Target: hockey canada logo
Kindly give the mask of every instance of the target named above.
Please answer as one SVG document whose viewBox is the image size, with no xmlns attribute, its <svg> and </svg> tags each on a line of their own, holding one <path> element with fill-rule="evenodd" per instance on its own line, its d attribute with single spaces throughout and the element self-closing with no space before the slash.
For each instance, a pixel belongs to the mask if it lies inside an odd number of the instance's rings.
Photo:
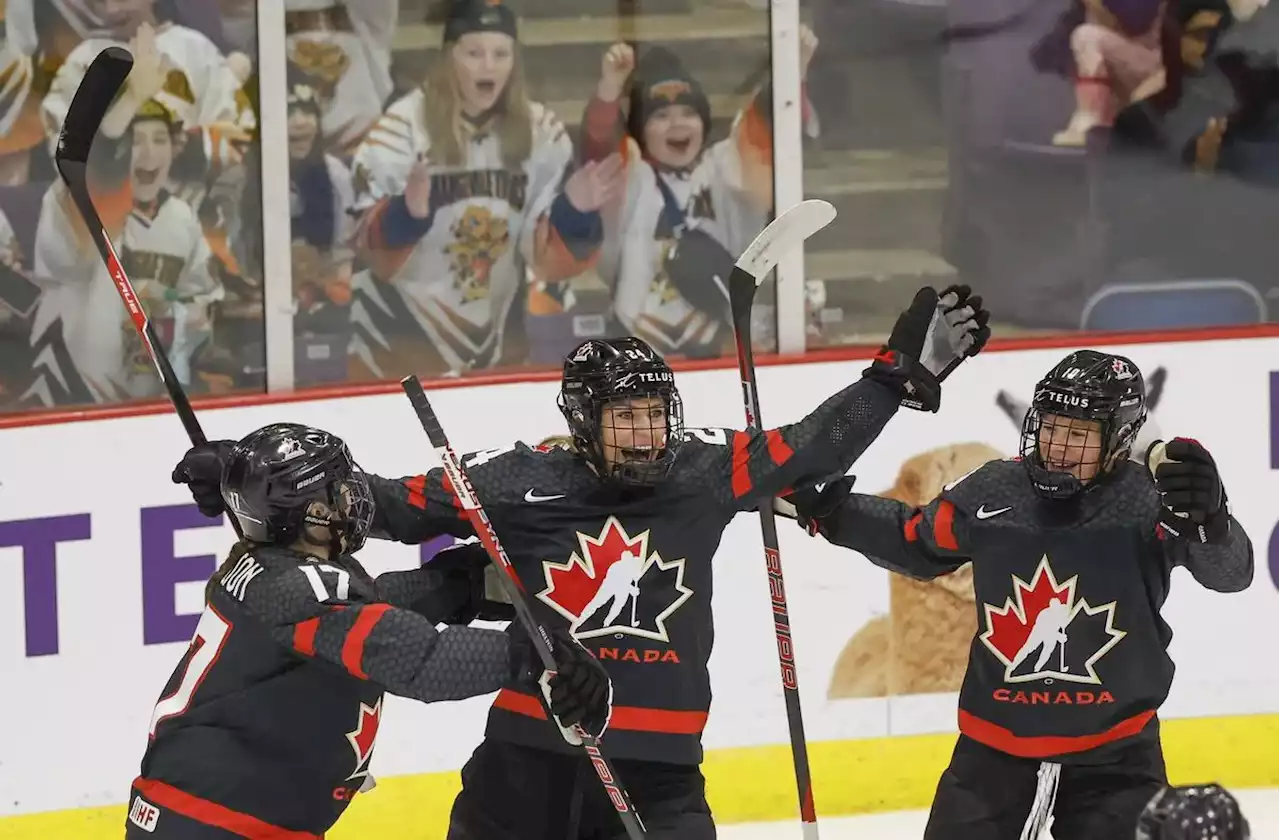
<svg viewBox="0 0 1280 840">
<path fill-rule="evenodd" d="M 571 622 L 571 630 L 578 639 L 615 634 L 624 634 L 669 642 L 666 621 L 694 592 L 683 585 L 684 559 L 667 561 L 648 549 L 649 530 L 631 537 L 616 518 L 609 517 L 598 535 L 578 534 L 579 549 L 564 563 L 543 561 L 546 588 L 536 596 Z"/>
<path fill-rule="evenodd" d="M 1051 679 L 1090 684 L 1102 684 L 1093 666 L 1127 634 L 1114 627 L 1115 601 L 1095 607 L 1076 595 L 1077 575 L 1059 584 L 1045 555 L 1040 561 L 1029 584 L 1012 575 L 1013 594 L 1001 608 L 983 604 L 986 629 L 978 638 L 1005 667 L 1004 681 L 1014 683 Z"/>
<path fill-rule="evenodd" d="M 380 723 L 381 697 L 371 707 L 363 702 L 359 704 L 359 717 L 355 729 L 347 733 L 346 736 L 355 754 L 356 761 L 355 768 L 348 778 L 350 780 L 368 776 L 369 767 Z"/>
</svg>

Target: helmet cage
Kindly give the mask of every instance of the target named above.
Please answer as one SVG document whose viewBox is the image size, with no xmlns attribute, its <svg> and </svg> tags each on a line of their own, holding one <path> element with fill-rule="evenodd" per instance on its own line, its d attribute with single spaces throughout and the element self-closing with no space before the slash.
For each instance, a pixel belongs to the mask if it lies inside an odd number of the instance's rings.
<svg viewBox="0 0 1280 840">
<path fill-rule="evenodd" d="M 592 464 L 600 475 L 624 484 L 639 486 L 654 486 L 666 477 L 675 461 L 684 432 L 683 405 L 670 370 L 663 365 L 648 370 L 605 371 L 595 375 L 565 378 L 558 400 L 558 405 L 567 422 L 577 450 Z M 661 441 L 661 447 L 642 457 L 640 448 L 605 447 L 605 423 L 616 413 L 607 411 L 608 406 L 619 402 L 644 399 L 659 399 L 664 409 L 660 426 L 648 420 L 634 419 L 624 430 L 632 432 L 644 430 L 651 441 Z M 624 428 L 620 426 L 614 430 L 614 438 Z"/>
<path fill-rule="evenodd" d="M 246 539 L 255 543 L 290 544 L 302 535 L 304 525 L 328 527 L 337 552 L 352 553 L 362 547 L 367 539 L 374 515 L 373 496 L 366 477 L 344 444 L 323 458 L 306 458 L 256 468 L 251 465 L 251 452 L 241 448 L 230 458 L 223 475 L 222 492 L 227 508 L 236 518 Z M 311 502 L 323 502 L 331 515 L 317 516 Z"/>
<path fill-rule="evenodd" d="M 1102 483 L 1129 452 L 1145 417 L 1145 409 L 1135 413 L 1126 409 L 1142 402 L 1139 396 L 1118 399 L 1070 390 L 1041 382 L 1022 424 L 1020 447 L 1021 460 L 1037 493 L 1048 499 L 1068 499 L 1090 490 Z M 1089 479 L 1083 481 L 1067 471 L 1052 468 L 1044 459 L 1040 444 L 1040 437 L 1046 414 L 1074 420 L 1099 422 L 1101 444 L 1095 456 L 1098 468 Z"/>
</svg>

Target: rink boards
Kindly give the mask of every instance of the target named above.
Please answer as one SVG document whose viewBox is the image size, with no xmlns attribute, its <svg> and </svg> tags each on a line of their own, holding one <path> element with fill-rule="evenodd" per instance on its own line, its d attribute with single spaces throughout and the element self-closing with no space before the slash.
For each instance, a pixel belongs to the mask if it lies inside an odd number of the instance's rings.
<svg viewBox="0 0 1280 840">
<path fill-rule="evenodd" d="M 143 751 L 151 706 L 193 630 L 203 580 L 232 541 L 231 528 L 201 518 L 167 476 L 186 444 L 181 426 L 170 413 L 0 429 L 0 580 L 14 605 L 0 615 L 0 708 L 9 724 L 0 739 L 0 838 L 119 837 L 123 802 Z M 1171 775 L 1184 780 L 1214 778 L 1243 787 L 1277 784 L 1277 340 L 1272 337 L 1117 346 L 1150 376 L 1160 366 L 1168 373 L 1150 431 L 1198 438 L 1216 455 L 1236 514 L 1254 541 L 1257 574 L 1249 591 L 1229 596 L 1204 591 L 1184 572 L 1176 572 L 1164 616 L 1175 632 L 1170 651 L 1179 669 L 1162 717 Z M 959 586 L 909 591 L 854 553 L 831 547 L 783 521 L 780 538 L 819 814 L 925 806 L 955 737 L 955 696 L 946 683 L 957 670 L 954 632 L 973 605 Z M 710 664 L 715 698 L 705 738 L 711 804 L 722 821 L 785 819 L 797 810 L 758 523 L 744 514 L 726 532 L 715 562 L 716 649 Z M 1065 352 L 1061 348 L 988 353 L 948 379 L 940 414 L 900 413 L 854 468 L 861 492 L 900 490 L 913 470 L 925 484 L 975 458 L 1014 455 L 1019 430 L 996 398 L 1026 399 L 1035 381 Z M 440 837 L 459 769 L 481 737 L 489 699 L 426 706 L 397 700 L 387 705 L 373 766 L 379 787 L 356 801 L 336 836 Z M 346 437 L 363 466 L 382 475 L 404 475 L 436 465 L 404 396 L 390 392 L 202 411 L 209 437 L 237 437 L 261 424 L 284 420 L 316 424 Z M 441 388 L 432 395 L 443 424 L 464 451 L 560 432 L 553 382 Z M 792 421 L 860 373 L 866 359 L 763 367 L 759 380 L 764 419 L 769 426 Z M 735 373 L 720 369 L 678 374 L 690 425 L 741 426 L 741 397 Z M 377 543 L 361 555 L 372 571 L 412 566 L 422 558 L 418 548 Z M 901 650 L 913 629 L 936 642 L 936 657 Z"/>
</svg>

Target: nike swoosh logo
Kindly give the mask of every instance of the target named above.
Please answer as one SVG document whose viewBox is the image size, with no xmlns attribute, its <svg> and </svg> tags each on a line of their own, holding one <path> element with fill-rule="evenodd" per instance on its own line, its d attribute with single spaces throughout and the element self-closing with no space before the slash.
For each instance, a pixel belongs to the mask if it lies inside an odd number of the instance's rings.
<svg viewBox="0 0 1280 840">
<path fill-rule="evenodd" d="M 564 494 L 543 496 L 536 495 L 533 489 L 529 489 L 524 496 L 525 501 L 529 503 L 535 503 L 560 499 L 564 498 Z"/>
<path fill-rule="evenodd" d="M 981 505 L 975 513 L 976 517 L 980 520 L 985 520 L 1009 511 L 1012 510 L 1012 507 L 1006 507 L 994 510 L 986 510 L 985 505 Z"/>
</svg>

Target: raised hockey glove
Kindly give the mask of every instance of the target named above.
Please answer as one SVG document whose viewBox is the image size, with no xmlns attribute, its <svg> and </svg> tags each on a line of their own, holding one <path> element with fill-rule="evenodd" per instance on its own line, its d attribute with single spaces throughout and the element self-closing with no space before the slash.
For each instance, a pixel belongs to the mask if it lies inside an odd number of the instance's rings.
<svg viewBox="0 0 1280 840">
<path fill-rule="evenodd" d="M 1139 816 L 1135 834 L 1136 840 L 1248 840 L 1251 836 L 1249 824 L 1241 813 L 1237 800 L 1218 784 L 1163 787 L 1147 804 Z"/>
<path fill-rule="evenodd" d="M 855 476 L 845 476 L 837 480 L 796 491 L 789 495 L 775 499 L 774 508 L 778 515 L 793 519 L 812 536 L 820 532 L 822 520 L 831 515 L 851 492 L 855 482 Z"/>
<path fill-rule="evenodd" d="M 864 374 L 902 392 L 901 405 L 918 410 L 936 412 L 940 404 L 940 384 L 964 359 L 980 352 L 990 336 L 989 312 L 983 308 L 981 296 L 972 295 L 969 286 L 950 286 L 939 295 L 932 287 L 920 288 L 908 309 L 900 315 L 887 341 Z"/>
<path fill-rule="evenodd" d="M 431 606 L 437 613 L 444 607 L 444 613 L 438 617 L 432 616 L 435 620 L 452 625 L 466 625 L 476 620 L 495 621 L 510 621 L 516 617 L 512 604 L 489 600 L 486 596 L 486 571 L 491 565 L 487 552 L 480 543 L 467 543 L 440 551 L 428 561 L 425 568 L 442 573 L 441 591 L 430 596 Z"/>
<path fill-rule="evenodd" d="M 228 440 L 219 440 L 193 446 L 183 457 L 173 470 L 171 478 L 174 483 L 187 485 L 200 512 L 207 517 L 216 518 L 222 515 L 225 509 L 220 487 L 223 466 L 235 442 Z"/>
<path fill-rule="evenodd" d="M 1199 442 L 1186 438 L 1175 438 L 1167 443 L 1156 441 L 1148 448 L 1146 460 L 1161 497 L 1161 508 L 1158 527 L 1171 537 L 1203 544 L 1226 542 L 1230 528 L 1230 519 L 1226 495 L 1214 459 Z"/>
</svg>

